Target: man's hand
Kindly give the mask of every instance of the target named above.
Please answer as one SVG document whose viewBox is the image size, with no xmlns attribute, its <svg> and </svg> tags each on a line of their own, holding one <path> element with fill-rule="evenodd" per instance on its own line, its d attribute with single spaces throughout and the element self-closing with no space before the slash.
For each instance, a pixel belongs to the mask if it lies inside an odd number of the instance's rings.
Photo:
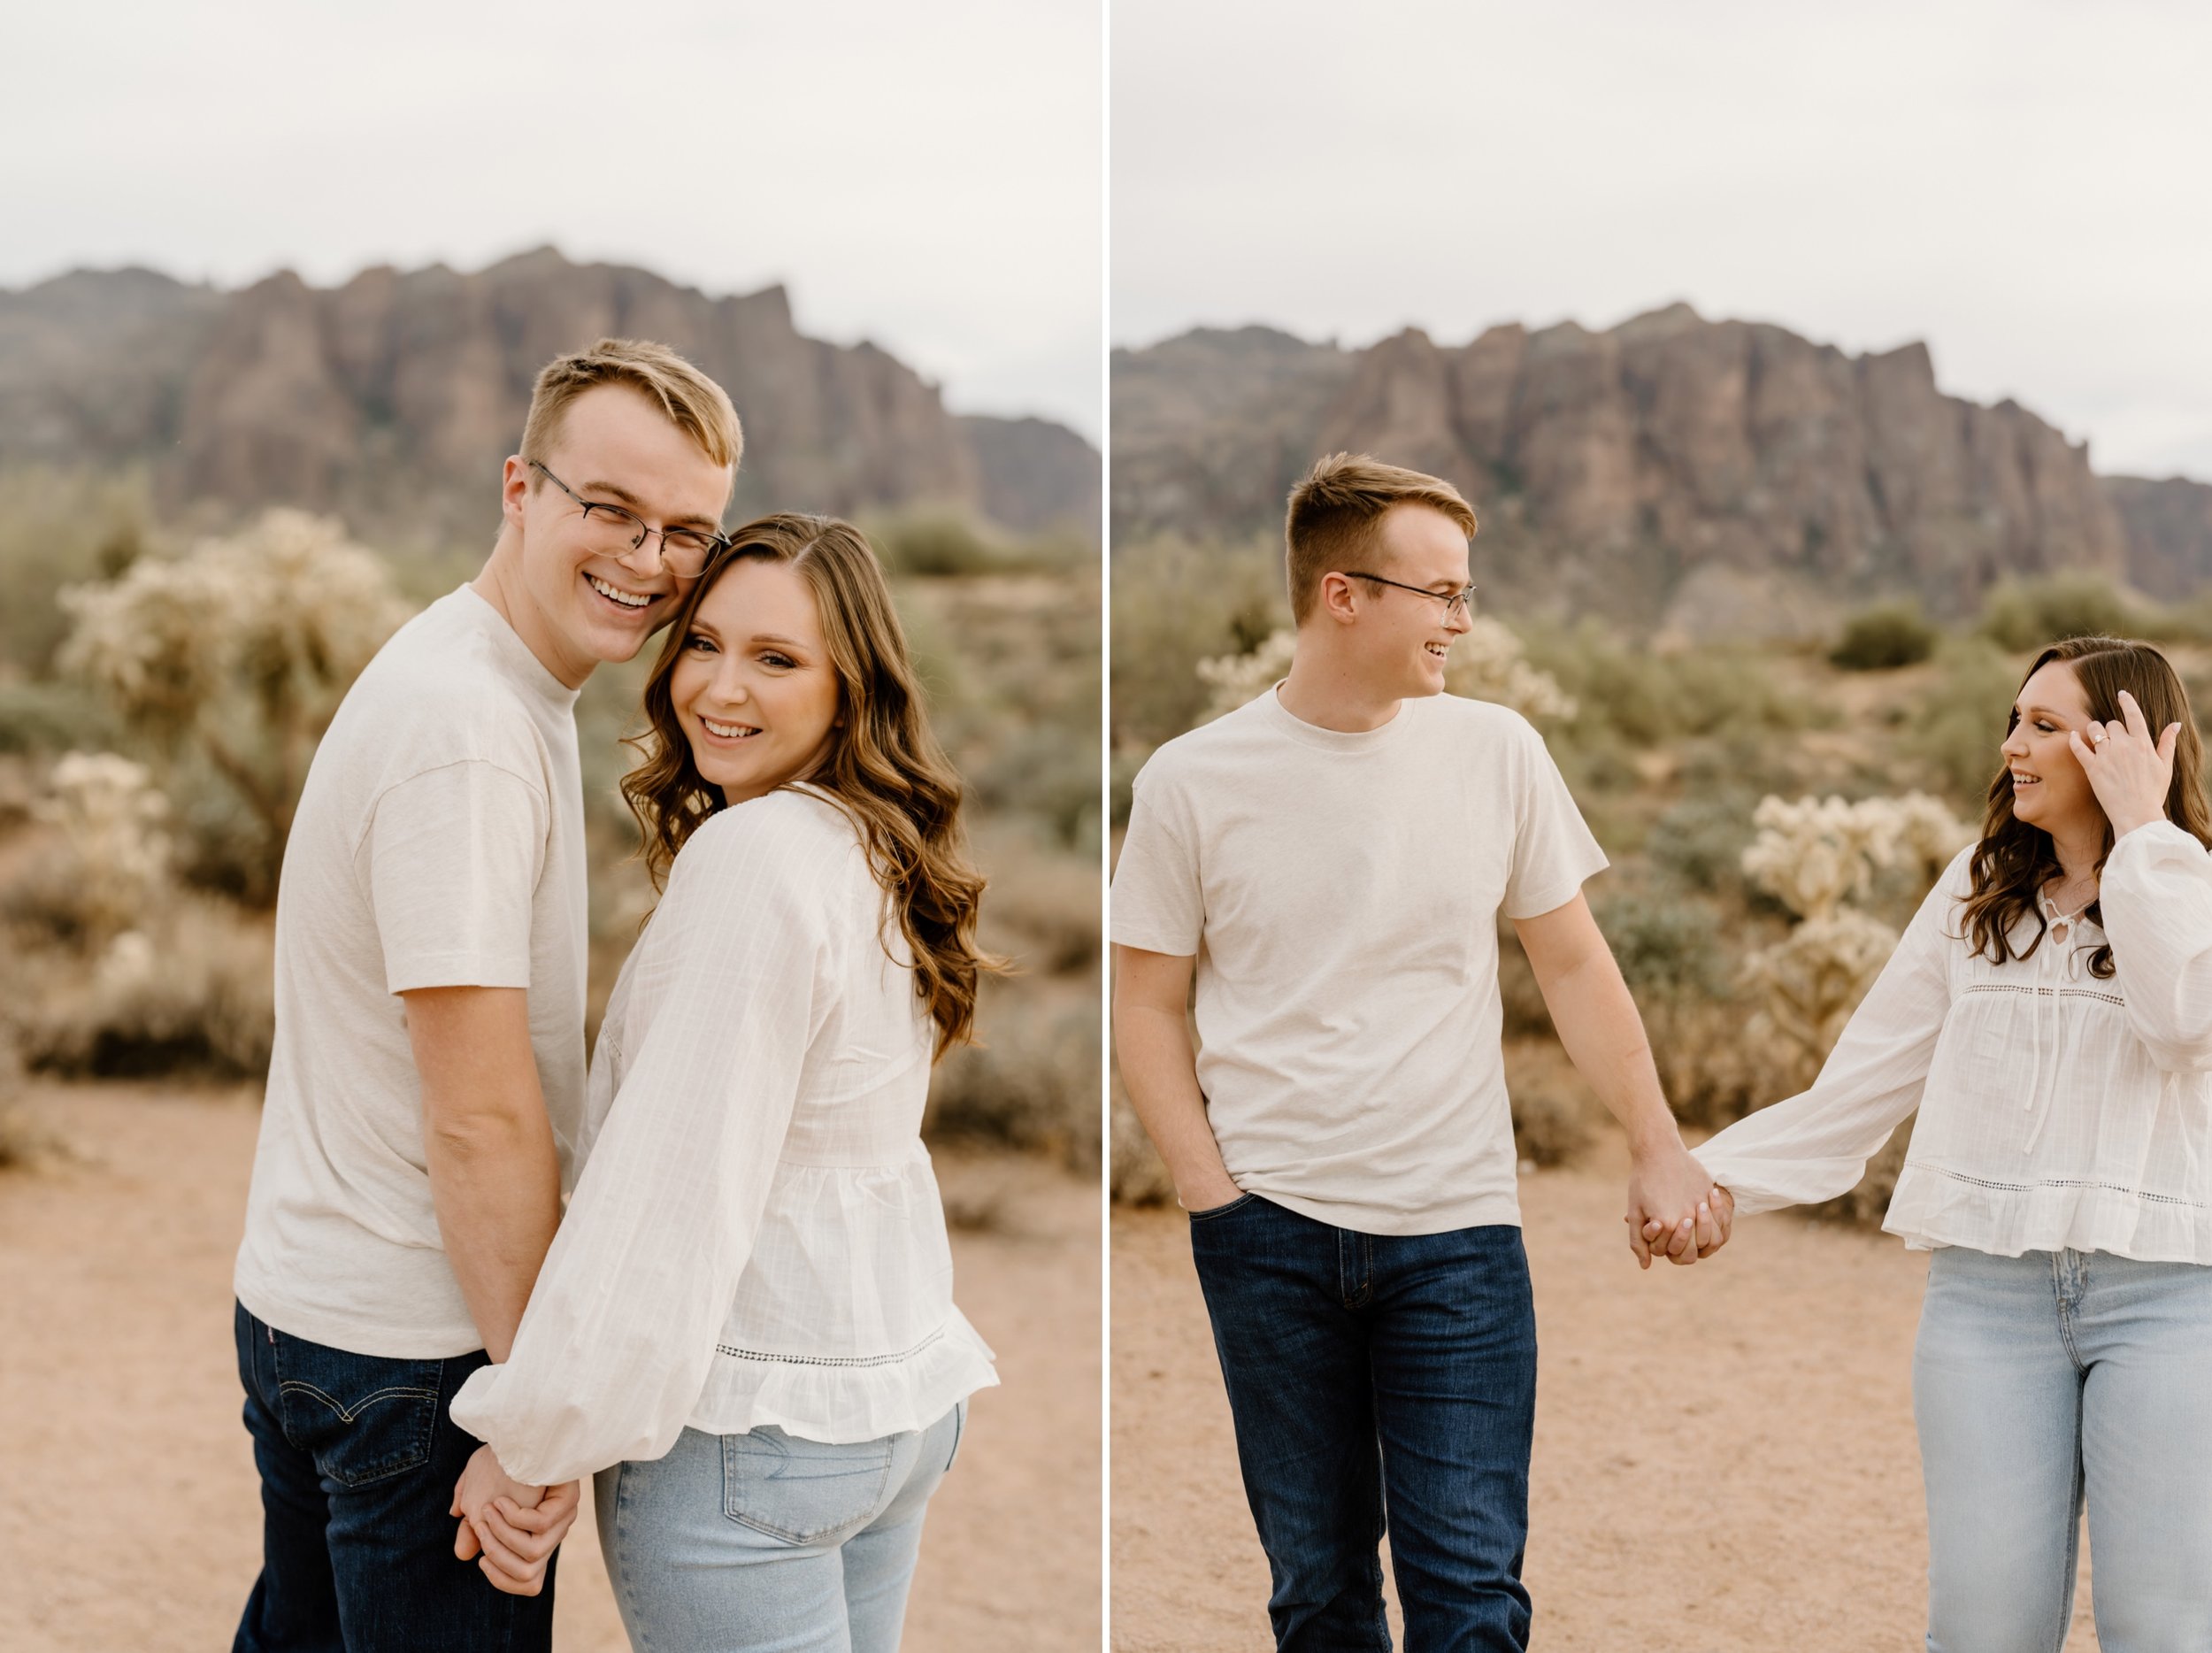
<svg viewBox="0 0 2212 1653">
<path fill-rule="evenodd" d="M 1631 1247 L 1641 1267 L 1647 1270 L 1655 1255 L 1663 1257 L 1678 1265 L 1687 1265 L 1718 1250 L 1728 1240 L 1732 1221 L 1732 1201 L 1715 1187 L 1701 1165 L 1678 1142 L 1637 1157 L 1632 1165 L 1624 1221 L 1629 1227 Z"/>
<path fill-rule="evenodd" d="M 463 1561 L 474 1558 L 490 1583 L 505 1593 L 534 1596 L 541 1592 L 547 1562 L 575 1519 L 580 1503 L 580 1484 L 573 1481 L 548 1488 L 515 1481 L 503 1472 L 489 1445 L 474 1452 L 457 1486 L 449 1514 L 462 1518 L 455 1543 L 455 1555 Z"/>
</svg>

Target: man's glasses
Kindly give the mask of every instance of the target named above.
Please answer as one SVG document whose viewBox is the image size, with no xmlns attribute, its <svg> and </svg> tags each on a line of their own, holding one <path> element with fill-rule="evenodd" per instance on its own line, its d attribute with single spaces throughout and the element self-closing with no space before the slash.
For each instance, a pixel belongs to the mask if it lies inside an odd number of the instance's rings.
<svg viewBox="0 0 2212 1653">
<path fill-rule="evenodd" d="M 660 560 L 671 574 L 682 580 L 698 577 L 713 557 L 731 544 L 722 534 L 698 527 L 679 527 L 654 529 L 622 505 L 584 499 L 539 461 L 530 460 L 529 464 L 582 508 L 586 535 L 595 553 L 618 560 L 641 547 L 650 534 L 660 536 Z"/>
<path fill-rule="evenodd" d="M 1471 583 L 1456 593 L 1447 594 L 1392 580 L 1362 571 L 1344 570 L 1343 573 L 1413 593 L 1439 601 L 1443 604 L 1443 619 L 1447 623 L 1455 619 L 1466 617 L 1471 612 L 1471 603 L 1478 587 Z"/>
</svg>

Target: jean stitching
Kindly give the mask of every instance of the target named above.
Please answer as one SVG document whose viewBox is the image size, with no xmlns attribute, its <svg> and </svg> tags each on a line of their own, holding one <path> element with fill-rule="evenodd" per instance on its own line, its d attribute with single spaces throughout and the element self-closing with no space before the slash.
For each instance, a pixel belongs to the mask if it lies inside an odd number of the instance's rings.
<svg viewBox="0 0 2212 1653">
<path fill-rule="evenodd" d="M 622 1570 L 619 1607 L 629 1610 L 621 1613 L 625 1628 L 631 1631 L 636 1653 L 653 1653 L 650 1638 L 643 1630 L 647 1619 L 637 1611 L 630 1570 Z M 630 1545 L 633 1511 L 629 1497 L 630 1465 L 626 1462 L 615 1466 L 615 1538 L 625 1549 Z"/>
<path fill-rule="evenodd" d="M 437 1389 L 391 1387 L 374 1392 L 363 1399 L 350 1411 L 325 1391 L 302 1380 L 285 1380 L 279 1384 L 279 1395 L 296 1391 L 309 1394 L 324 1402 L 344 1422 L 351 1424 L 371 1405 L 380 1400 L 396 1396 L 436 1401 L 438 1395 Z"/>
</svg>

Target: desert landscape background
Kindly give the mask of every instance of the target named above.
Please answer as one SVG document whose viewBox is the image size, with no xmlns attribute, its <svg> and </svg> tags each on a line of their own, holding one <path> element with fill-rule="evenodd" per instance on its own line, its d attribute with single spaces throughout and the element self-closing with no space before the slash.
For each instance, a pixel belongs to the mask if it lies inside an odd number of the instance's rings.
<svg viewBox="0 0 2212 1653">
<path fill-rule="evenodd" d="M 497 527 L 496 479 L 544 360 L 604 335 L 655 337 L 687 353 L 729 388 L 749 436 L 733 523 L 771 507 L 847 514 L 867 528 L 885 559 L 941 735 L 968 784 L 973 851 L 990 880 L 982 941 L 1018 966 L 980 1005 L 981 1044 L 938 1069 L 927 1130 L 942 1165 L 964 1307 L 1000 1355 L 1002 1388 L 979 1399 L 961 1465 L 933 1516 L 909 1636 L 921 1648 L 1095 1646 L 1099 1634 L 1099 942 L 1100 457 L 1080 436 L 1049 421 L 949 414 L 938 388 L 878 346 L 830 344 L 799 333 L 782 289 L 716 298 L 634 267 L 573 264 L 548 249 L 476 271 L 373 269 L 331 288 L 282 273 L 236 291 L 186 284 L 149 270 L 78 271 L 0 297 L 0 1646 L 30 1651 L 220 1643 L 258 1566 L 258 1501 L 230 1349 L 228 1286 L 271 1034 L 270 917 L 278 855 L 314 742 L 353 674 L 404 616 L 474 574 Z M 595 673 L 578 705 L 591 849 L 593 1019 L 651 901 L 616 786 L 653 644 L 633 664 Z M 623 1646 L 589 1535 L 579 1534 L 562 1572 L 563 1647 Z M 1042 1538 L 1017 1578 L 986 1565 L 1010 1519 Z M 119 1587 L 111 1542 L 127 1528 L 142 1565 Z M 78 1518 L 102 1504 L 132 1512 L 98 1535 Z M 61 1514 L 36 1489 L 78 1488 Z"/>
<path fill-rule="evenodd" d="M 2097 475 L 2086 450 L 2016 403 L 1985 407 L 1941 391 L 1925 344 L 1856 358 L 1773 326 L 1706 319 L 1676 304 L 1611 328 L 1501 327 L 1453 347 L 1413 328 L 1356 350 L 1257 327 L 1201 330 L 1113 355 L 1111 820 L 1125 824 L 1129 780 L 1158 744 L 1266 689 L 1290 657 L 1279 541 L 1283 496 L 1316 457 L 1350 449 L 1443 475 L 1476 505 L 1477 626 L 1451 652 L 1450 690 L 1512 703 L 1538 725 L 1612 865 L 1587 892 L 1643 1011 L 1670 1099 L 1692 1140 L 1807 1083 L 1935 873 L 1978 823 L 2009 703 L 2033 650 L 2055 637 L 2104 631 L 2160 640 L 2187 681 L 2201 724 L 2212 704 L 2212 486 Z M 1855 1191 L 1816 1211 L 1756 1219 L 1712 1265 L 1641 1277 L 1622 1244 L 1618 1134 L 1568 1064 L 1509 926 L 1501 926 L 1506 1053 L 1543 1344 L 1530 1569 L 1540 1646 L 1901 1646 L 1923 1622 L 1925 1539 L 1909 1403 L 1909 1354 L 1925 1260 L 1875 1232 L 1910 1134 L 1903 1126 Z M 1179 1212 L 1116 1080 L 1112 1131 L 1114 1644 L 1126 1649 L 1263 1647 L 1266 1574 L 1236 1478 L 1226 1411 Z M 1645 1535 L 1658 1503 L 1682 1511 L 1665 1538 Z M 2094 1646 L 2085 1592 L 2071 1646 Z"/>
</svg>

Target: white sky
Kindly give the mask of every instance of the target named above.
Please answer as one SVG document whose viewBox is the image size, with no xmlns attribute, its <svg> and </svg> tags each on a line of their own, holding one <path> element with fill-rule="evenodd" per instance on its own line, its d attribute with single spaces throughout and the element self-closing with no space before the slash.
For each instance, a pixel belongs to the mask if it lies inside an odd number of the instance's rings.
<svg viewBox="0 0 2212 1653">
<path fill-rule="evenodd" d="M 2205 205 L 2212 150 L 2212 9 L 2173 0 L 1863 0 L 1831 5 L 1589 0 L 1562 5 L 1428 0 L 1346 6 L 1310 0 L 1113 0 L 1112 336 L 1146 343 L 1195 325 L 1267 321 L 1306 336 L 1363 344 L 1411 323 L 1453 344 L 1502 319 L 1604 327 L 1679 297 L 1709 317 L 1770 320 L 1855 352 L 1926 339 L 1944 388 L 1988 403 L 2009 395 L 2091 447 L 2099 471 L 2212 478 L 2212 213 Z"/>
<path fill-rule="evenodd" d="M 868 336 L 943 386 L 958 411 L 1047 414 L 1096 440 L 1101 427 L 1102 23 L 1098 0 L 627 0 L 627 4 L 393 0 L 351 7 L 282 0 L 109 0 L 98 5 L 16 5 L 0 27 L 8 88 L 0 100 L 0 286 L 19 287 L 72 267 L 134 263 L 235 286 L 286 265 L 326 286 L 377 262 L 472 268 L 548 242 L 574 258 L 631 262 L 717 295 L 787 281 L 802 329 L 846 343 Z"/>
</svg>

